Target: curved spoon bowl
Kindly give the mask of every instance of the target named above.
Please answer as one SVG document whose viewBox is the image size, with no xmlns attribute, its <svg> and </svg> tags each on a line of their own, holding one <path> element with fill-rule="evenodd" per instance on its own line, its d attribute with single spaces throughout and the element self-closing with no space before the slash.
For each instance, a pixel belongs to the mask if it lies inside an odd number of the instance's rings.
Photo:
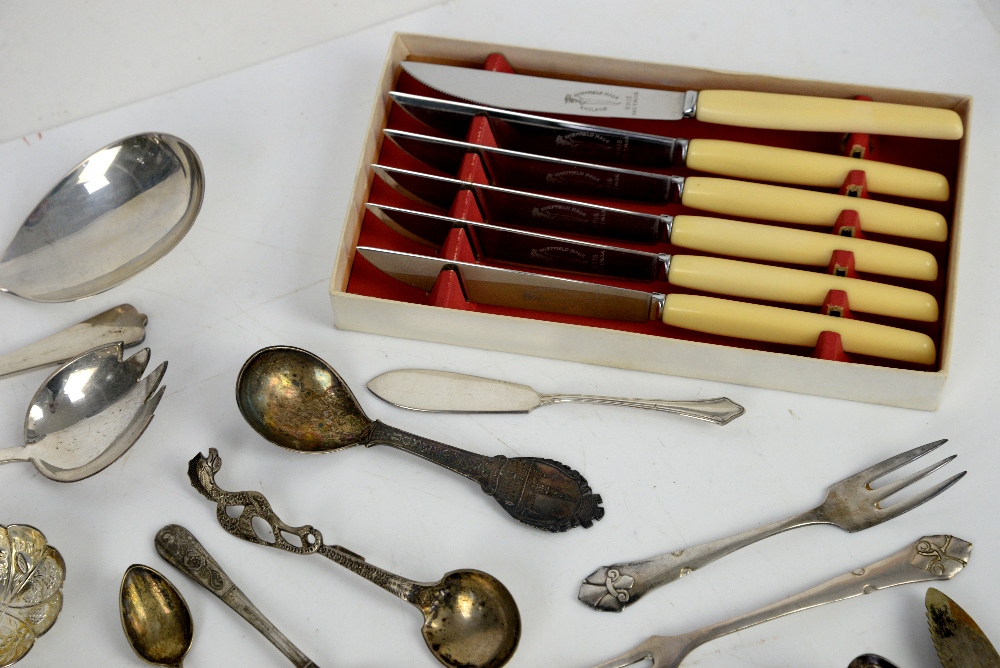
<svg viewBox="0 0 1000 668">
<path fill-rule="evenodd" d="M 51 433 L 63 430 L 83 420 L 99 413 L 111 405 L 136 384 L 148 365 L 150 354 L 149 348 L 140 350 L 123 362 L 123 346 L 120 342 L 93 349 L 72 360 L 57 370 L 46 379 L 31 400 L 24 427 L 25 442 L 31 445 Z"/>
<path fill-rule="evenodd" d="M 133 564 L 125 571 L 120 588 L 120 613 L 123 629 L 127 639 L 138 656 L 149 663 L 180 668 L 184 657 L 190 649 L 193 639 L 194 627 L 188 606 L 173 584 L 157 571 L 141 564 Z"/>
<path fill-rule="evenodd" d="M 418 603 L 424 614 L 423 636 L 428 648 L 443 664 L 457 668 L 472 666 L 479 668 L 498 668 L 508 662 L 517 648 L 521 633 L 521 622 L 517 605 L 507 588 L 493 576 L 475 569 L 449 572 L 437 583 L 423 591 Z"/>
<path fill-rule="evenodd" d="M 238 406 L 246 421 L 266 439 L 282 447 L 301 452 L 323 452 L 341 449 L 366 442 L 373 423 L 365 414 L 349 388 L 339 375 L 320 358 L 307 351 L 291 347 L 271 347 L 260 350 L 247 360 L 241 370 L 237 381 L 236 394 Z"/>
<path fill-rule="evenodd" d="M 204 197 L 204 176 L 200 160 L 190 145 L 169 134 L 147 133 L 124 138 L 97 151 L 70 171 L 43 199 L 24 222 L 0 260 L 0 290 L 36 301 L 57 302 L 77 300 L 108 290 L 154 263 L 182 240 L 197 216 Z"/>
</svg>

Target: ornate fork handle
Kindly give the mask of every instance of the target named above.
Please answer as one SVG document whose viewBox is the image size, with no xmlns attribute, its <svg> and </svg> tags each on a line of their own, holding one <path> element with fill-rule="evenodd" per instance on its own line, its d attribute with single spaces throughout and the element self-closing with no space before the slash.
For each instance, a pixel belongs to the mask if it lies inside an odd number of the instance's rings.
<svg viewBox="0 0 1000 668">
<path fill-rule="evenodd" d="M 619 398 L 599 396 L 569 394 L 565 395 L 540 395 L 540 406 L 559 403 L 577 403 L 629 407 L 653 410 L 677 414 L 713 423 L 721 426 L 727 424 L 745 413 L 745 408 L 725 397 L 711 399 L 688 401 L 675 401 Z"/>
<path fill-rule="evenodd" d="M 763 539 L 794 528 L 827 522 L 816 508 L 797 516 L 752 529 L 733 536 L 664 554 L 645 560 L 624 563 L 601 567 L 583 581 L 578 594 L 580 601 L 598 610 L 605 611 L 620 611 L 639 600 L 643 595 L 656 588 L 674 581 L 722 557 Z"/>
<path fill-rule="evenodd" d="M 249 542 L 281 549 L 297 554 L 318 553 L 345 567 L 405 601 L 414 602 L 423 585 L 367 563 L 364 558 L 340 546 L 324 545 L 321 532 L 310 525 L 294 527 L 285 523 L 275 514 L 266 498 L 257 491 L 228 492 L 217 485 L 214 479 L 215 475 L 221 468 L 222 461 L 215 448 L 211 448 L 207 457 L 199 453 L 189 463 L 189 477 L 193 486 L 205 497 L 217 503 L 217 518 L 222 528 L 232 535 Z M 269 525 L 274 539 L 260 536 L 251 525 L 255 516 Z M 231 517 L 227 511 L 228 507 L 243 507 L 239 517 Z"/>
<path fill-rule="evenodd" d="M 720 637 L 788 614 L 825 604 L 848 599 L 898 585 L 935 580 L 948 580 L 965 567 L 970 557 L 972 544 L 959 538 L 948 535 L 936 535 L 924 537 L 893 555 L 864 568 L 860 568 L 803 592 L 755 611 L 680 636 L 652 636 L 633 650 L 594 668 L 623 668 L 644 660 L 652 660 L 654 668 L 676 668 L 691 651 L 703 644 Z"/>
<path fill-rule="evenodd" d="M 432 462 L 477 482 L 485 493 L 491 496 L 515 519 L 540 529 L 556 532 L 562 532 L 577 526 L 589 527 L 604 515 L 601 496 L 593 493 L 588 483 L 579 473 L 559 462 L 533 457 L 508 458 L 502 455 L 488 457 L 406 432 L 376 420 L 368 438 L 368 445 L 383 444 L 405 451 Z"/>
</svg>

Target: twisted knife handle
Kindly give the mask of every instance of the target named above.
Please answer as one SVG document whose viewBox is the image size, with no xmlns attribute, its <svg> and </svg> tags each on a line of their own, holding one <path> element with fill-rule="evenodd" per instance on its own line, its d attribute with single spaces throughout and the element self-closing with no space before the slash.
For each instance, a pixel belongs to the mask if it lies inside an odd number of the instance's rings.
<svg viewBox="0 0 1000 668">
<path fill-rule="evenodd" d="M 157 551 L 163 558 L 220 599 L 258 630 L 298 668 L 319 668 L 264 616 L 233 582 L 196 538 L 181 525 L 167 525 L 158 532 L 154 540 Z"/>
<path fill-rule="evenodd" d="M 540 395 L 540 406 L 561 403 L 578 403 L 596 405 L 618 406 L 653 410 L 671 413 L 706 421 L 719 425 L 725 425 L 745 413 L 745 408 L 725 397 L 701 400 L 683 401 L 674 401 L 643 399 L 632 399 L 587 395 L 562 394 L 558 395 Z"/>
<path fill-rule="evenodd" d="M 578 526 L 589 527 L 604 515 L 600 495 L 594 494 L 586 480 L 574 470 L 556 461 L 531 457 L 508 458 L 502 455 L 488 457 L 406 432 L 376 420 L 369 436 L 368 445 L 387 445 L 410 453 L 478 482 L 485 493 L 493 497 L 509 515 L 530 526 L 553 532 L 561 532 Z"/>
</svg>

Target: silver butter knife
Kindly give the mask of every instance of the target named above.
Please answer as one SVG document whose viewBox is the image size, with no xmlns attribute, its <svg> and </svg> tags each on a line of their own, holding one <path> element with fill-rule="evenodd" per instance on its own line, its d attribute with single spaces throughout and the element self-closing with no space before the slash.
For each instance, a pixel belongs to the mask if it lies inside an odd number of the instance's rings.
<svg viewBox="0 0 1000 668">
<path fill-rule="evenodd" d="M 579 403 L 640 408 L 667 412 L 724 425 L 744 414 L 745 408 L 727 398 L 686 401 L 672 401 L 622 398 L 569 394 L 542 394 L 527 385 L 469 375 L 425 369 L 402 369 L 381 374 L 367 383 L 368 389 L 381 399 L 398 407 L 416 411 L 467 413 L 527 413 L 541 406 L 562 403 Z"/>
</svg>

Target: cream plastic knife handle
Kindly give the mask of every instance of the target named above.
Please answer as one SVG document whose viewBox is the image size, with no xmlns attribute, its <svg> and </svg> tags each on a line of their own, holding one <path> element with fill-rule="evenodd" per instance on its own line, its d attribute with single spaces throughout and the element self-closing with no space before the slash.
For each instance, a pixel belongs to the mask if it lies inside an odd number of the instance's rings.
<svg viewBox="0 0 1000 668">
<path fill-rule="evenodd" d="M 712 257 L 696 256 L 672 256 L 667 279 L 672 285 L 739 297 L 806 305 L 821 305 L 830 290 L 841 290 L 847 293 L 851 310 L 927 322 L 938 320 L 938 305 L 936 299 L 928 293 L 872 281 L 807 271 Z"/>
<path fill-rule="evenodd" d="M 732 177 L 753 180 L 833 188 L 839 188 L 852 170 L 863 170 L 866 175 L 867 186 L 870 192 L 938 201 L 948 201 L 950 194 L 948 181 L 942 174 L 894 164 L 800 150 L 713 139 L 692 139 L 689 143 L 686 164 L 691 169 Z"/>
<path fill-rule="evenodd" d="M 862 230 L 912 238 L 939 241 L 947 240 L 947 223 L 942 215 L 934 211 L 879 201 L 800 189 L 708 177 L 688 177 L 684 182 L 681 203 L 687 206 L 727 215 L 745 216 L 758 219 L 801 224 L 833 227 L 841 210 L 854 210 L 858 212 Z"/>
<path fill-rule="evenodd" d="M 695 118 L 700 121 L 745 127 L 770 129 L 868 133 L 938 139 L 958 140 L 963 136 L 963 122 L 955 111 L 946 109 L 854 100 L 731 90 L 709 90 L 698 93 Z"/>
<path fill-rule="evenodd" d="M 710 217 L 679 215 L 673 218 L 669 242 L 681 247 L 712 253 L 760 260 L 827 267 L 835 250 L 851 251 L 854 255 L 855 266 L 858 271 L 919 280 L 935 280 L 938 273 L 937 261 L 932 254 L 922 250 L 864 239 Z"/>
<path fill-rule="evenodd" d="M 789 345 L 811 347 L 815 346 L 822 331 L 831 331 L 840 333 L 845 352 L 923 364 L 933 364 L 936 358 L 935 344 L 926 334 L 862 321 L 696 295 L 670 294 L 665 297 L 662 320 L 665 324 L 716 335 Z"/>
</svg>

